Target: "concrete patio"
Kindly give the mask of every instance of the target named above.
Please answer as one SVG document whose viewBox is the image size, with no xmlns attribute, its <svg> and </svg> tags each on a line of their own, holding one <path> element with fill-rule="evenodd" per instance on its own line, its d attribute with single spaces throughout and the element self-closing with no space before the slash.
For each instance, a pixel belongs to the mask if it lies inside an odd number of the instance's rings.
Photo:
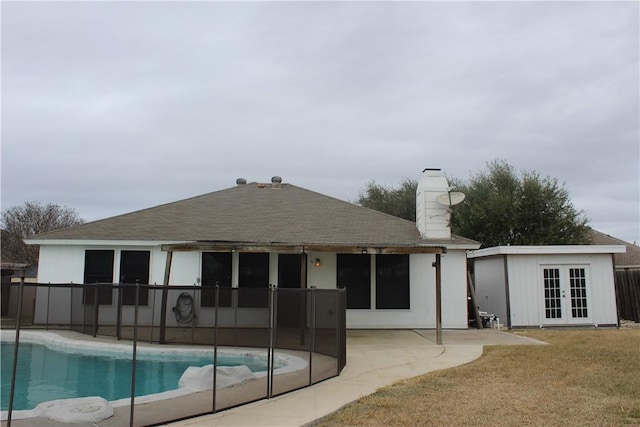
<svg viewBox="0 0 640 427">
<path fill-rule="evenodd" d="M 297 426 L 306 424 L 331 413 L 351 402 L 374 392 L 379 388 L 401 380 L 434 371 L 458 366 L 473 361 L 482 355 L 483 345 L 539 345 L 543 342 L 511 333 L 488 329 L 480 330 L 443 330 L 443 345 L 436 345 L 436 334 L 434 330 L 347 330 L 347 366 L 341 375 L 310 387 L 270 399 L 266 399 L 211 415 L 194 418 L 170 424 L 174 426 Z"/>
</svg>

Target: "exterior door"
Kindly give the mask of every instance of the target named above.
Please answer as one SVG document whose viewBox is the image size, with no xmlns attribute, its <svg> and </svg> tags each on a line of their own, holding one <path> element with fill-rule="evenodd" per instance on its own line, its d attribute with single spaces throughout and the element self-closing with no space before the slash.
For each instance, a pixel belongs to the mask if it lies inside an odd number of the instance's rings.
<svg viewBox="0 0 640 427">
<path fill-rule="evenodd" d="M 578 324 L 591 323 L 590 286 L 588 279 L 588 268 L 584 266 L 542 266 L 542 274 L 544 302 L 543 323 L 548 325 L 557 324 Z"/>
<path fill-rule="evenodd" d="M 306 313 L 306 301 L 307 295 L 299 290 L 305 287 L 303 276 L 303 264 L 306 263 L 306 254 L 278 254 L 278 285 L 277 322 L 279 327 L 288 327 L 305 326 Z"/>
<path fill-rule="evenodd" d="M 138 284 L 149 285 L 150 251 L 145 251 L 121 250 L 120 271 L 120 283 L 125 284 Z M 122 291 L 122 301 L 123 305 L 135 305 L 136 289 L 132 287 L 124 287 Z M 145 287 L 140 289 L 139 296 L 139 305 L 145 306 L 148 305 L 148 297 L 149 289 Z"/>
</svg>

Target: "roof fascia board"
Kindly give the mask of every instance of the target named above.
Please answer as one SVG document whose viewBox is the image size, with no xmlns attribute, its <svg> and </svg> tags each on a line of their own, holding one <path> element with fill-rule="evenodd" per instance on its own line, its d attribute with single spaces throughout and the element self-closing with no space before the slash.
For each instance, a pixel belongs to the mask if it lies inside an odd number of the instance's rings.
<svg viewBox="0 0 640 427">
<path fill-rule="evenodd" d="M 188 243 L 183 241 L 157 241 L 135 240 L 96 240 L 74 239 L 24 239 L 25 243 L 31 245 L 37 245 L 46 246 L 44 245 L 59 246 L 63 245 L 66 246 L 160 246 L 164 244 L 171 244 Z"/>
<path fill-rule="evenodd" d="M 623 245 L 557 245 L 555 246 L 499 246 L 472 251 L 468 253 L 467 258 L 477 258 L 498 255 L 552 255 L 575 254 L 600 254 L 625 253 L 627 248 Z"/>
<path fill-rule="evenodd" d="M 478 250 L 480 246 L 480 244 L 453 244 L 449 245 L 446 245 L 447 250 L 464 250 L 469 251 Z"/>
</svg>

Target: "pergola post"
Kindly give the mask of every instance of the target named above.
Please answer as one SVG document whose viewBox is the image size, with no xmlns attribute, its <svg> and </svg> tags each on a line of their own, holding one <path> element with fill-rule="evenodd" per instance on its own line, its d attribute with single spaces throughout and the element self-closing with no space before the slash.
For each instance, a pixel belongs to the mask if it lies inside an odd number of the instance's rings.
<svg viewBox="0 0 640 427">
<path fill-rule="evenodd" d="M 172 260 L 173 251 L 169 250 L 167 254 L 163 284 L 162 296 L 160 320 L 159 343 L 164 344 L 166 341 L 165 337 L 166 321 L 166 315 L 168 299 L 168 290 Z"/>
<path fill-rule="evenodd" d="M 441 255 L 442 254 L 438 253 L 434 255 L 436 259 L 434 265 L 436 270 L 435 273 L 436 277 L 435 278 L 436 304 L 436 341 L 438 345 L 442 345 L 442 312 L 441 301 L 442 297 L 441 286 Z"/>
</svg>

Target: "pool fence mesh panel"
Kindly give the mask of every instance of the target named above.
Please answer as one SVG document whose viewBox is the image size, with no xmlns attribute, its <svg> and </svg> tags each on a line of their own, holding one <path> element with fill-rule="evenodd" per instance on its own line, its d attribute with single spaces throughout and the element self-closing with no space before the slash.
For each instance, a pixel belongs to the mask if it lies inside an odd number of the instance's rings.
<svg viewBox="0 0 640 427">
<path fill-rule="evenodd" d="M 197 286 L 95 283 L 91 284 L 52 284 L 25 283 L 11 285 L 13 292 L 24 292 L 31 297 L 22 300 L 22 306 L 32 306 L 31 315 L 16 321 L 16 346 L 19 346 L 19 329 L 51 330 L 67 330 L 91 337 L 111 337 L 121 343 L 132 343 L 131 359 L 135 362 L 135 350 L 141 344 L 149 344 L 202 346 L 215 349 L 211 364 L 217 366 L 218 348 L 246 348 L 263 355 L 269 364 L 268 372 L 245 382 L 224 388 L 217 388 L 219 370 L 215 371 L 210 389 L 167 400 L 137 403 L 138 396 L 131 398 L 133 405 L 115 407 L 115 415 L 130 425 L 153 425 L 211 413 L 300 389 L 338 375 L 346 365 L 346 293 L 344 289 L 237 288 L 212 288 Z M 292 357 L 307 363 L 298 370 L 282 372 L 282 361 Z M 132 377 L 132 395 L 135 395 L 135 383 L 140 374 Z M 6 425 L 11 426 L 12 421 L 9 417 Z M 9 326 L 3 317 L 3 327 Z"/>
</svg>

